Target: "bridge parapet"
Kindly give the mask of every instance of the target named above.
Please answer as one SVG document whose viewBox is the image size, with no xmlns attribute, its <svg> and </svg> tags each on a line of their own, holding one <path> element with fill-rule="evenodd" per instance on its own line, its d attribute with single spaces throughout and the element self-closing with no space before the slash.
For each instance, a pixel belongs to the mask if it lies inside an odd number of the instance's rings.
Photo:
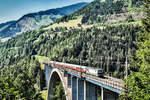
<svg viewBox="0 0 150 100">
<path fill-rule="evenodd" d="M 112 91 L 120 94 L 121 93 L 124 91 L 124 86 L 123 81 L 118 79 L 118 81 L 115 81 L 110 78 L 109 79 L 107 75 L 107 78 L 101 78 L 87 74 L 82 74 L 82 76 L 86 78 L 86 80 L 91 82 L 95 84 L 105 88 Z"/>
</svg>

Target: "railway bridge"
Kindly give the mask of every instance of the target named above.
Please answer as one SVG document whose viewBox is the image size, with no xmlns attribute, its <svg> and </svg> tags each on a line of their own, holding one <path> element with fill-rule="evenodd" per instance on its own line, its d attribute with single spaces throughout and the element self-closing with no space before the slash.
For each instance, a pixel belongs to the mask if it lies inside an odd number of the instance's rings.
<svg viewBox="0 0 150 100">
<path fill-rule="evenodd" d="M 43 63 L 45 68 L 43 69 L 45 70 L 46 82 L 48 92 L 47 96 L 47 100 L 51 100 L 51 96 L 53 92 L 53 89 L 51 88 L 55 87 L 56 83 L 59 81 L 61 81 L 65 92 L 66 98 L 66 100 L 98 100 L 98 96 L 100 93 L 101 97 L 101 100 L 117 100 L 119 96 L 123 91 L 123 89 L 124 85 L 122 80 L 107 76 L 104 76 L 104 78 L 102 78 L 88 74 L 79 72 L 79 71 L 74 70 L 66 68 L 61 67 L 63 66 L 56 65 L 49 63 Z"/>
</svg>

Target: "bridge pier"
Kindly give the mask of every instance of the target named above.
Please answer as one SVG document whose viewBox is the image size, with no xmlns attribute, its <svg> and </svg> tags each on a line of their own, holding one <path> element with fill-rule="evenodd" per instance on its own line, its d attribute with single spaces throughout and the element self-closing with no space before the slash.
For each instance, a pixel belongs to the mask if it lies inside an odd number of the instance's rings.
<svg viewBox="0 0 150 100">
<path fill-rule="evenodd" d="M 77 85 L 77 77 L 72 77 L 72 100 L 77 100 L 77 88 L 78 90 Z"/>
<path fill-rule="evenodd" d="M 53 68 L 51 66 L 50 68 L 48 64 L 44 64 L 45 75 L 46 81 L 46 87 L 48 87 L 50 75 L 51 75 L 51 72 Z"/>
<path fill-rule="evenodd" d="M 84 100 L 84 80 L 83 80 L 80 78 L 78 78 L 78 100 Z"/>
<path fill-rule="evenodd" d="M 72 83 L 72 75 L 70 74 L 68 74 L 67 80 L 67 84 L 68 88 L 71 88 L 72 86 L 71 87 Z"/>
<path fill-rule="evenodd" d="M 86 81 L 84 79 L 84 99 L 82 100 L 86 100 Z"/>
<path fill-rule="evenodd" d="M 104 100 L 104 89 L 105 88 L 101 87 L 101 100 Z"/>
</svg>

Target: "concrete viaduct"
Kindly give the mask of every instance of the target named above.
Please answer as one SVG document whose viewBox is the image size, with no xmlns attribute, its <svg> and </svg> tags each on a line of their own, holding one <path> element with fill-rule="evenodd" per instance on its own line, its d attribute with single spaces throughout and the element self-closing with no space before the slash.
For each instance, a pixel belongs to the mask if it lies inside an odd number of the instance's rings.
<svg viewBox="0 0 150 100">
<path fill-rule="evenodd" d="M 48 92 L 47 96 L 47 100 L 51 100 L 51 95 L 53 92 L 52 87 L 54 87 L 56 83 L 56 82 L 61 81 L 65 92 L 66 98 L 66 100 L 98 100 L 98 92 L 100 92 L 101 96 L 101 100 L 117 100 L 119 96 L 123 91 L 123 86 L 124 88 L 123 82 L 122 80 L 106 76 L 104 77 L 106 78 L 101 78 L 91 75 L 85 73 L 81 73 L 77 71 L 69 69 L 66 69 L 61 67 L 57 65 L 55 65 L 48 63 L 43 63 L 45 68 L 43 69 L 45 70 L 46 82 Z M 100 88 L 100 91 L 98 91 L 98 88 Z"/>
</svg>

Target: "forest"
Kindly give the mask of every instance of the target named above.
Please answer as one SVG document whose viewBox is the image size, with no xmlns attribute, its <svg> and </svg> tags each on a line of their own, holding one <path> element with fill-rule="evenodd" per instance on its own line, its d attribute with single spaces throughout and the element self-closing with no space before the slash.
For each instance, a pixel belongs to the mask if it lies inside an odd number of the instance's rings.
<svg viewBox="0 0 150 100">
<path fill-rule="evenodd" d="M 103 68 L 107 75 L 112 73 L 113 76 L 119 77 L 123 77 L 124 71 L 123 73 L 124 69 L 125 59 L 127 55 L 134 55 L 134 54 L 136 47 L 133 42 L 136 41 L 136 33 L 140 31 L 140 26 L 128 25 L 120 25 L 118 26 L 110 26 L 104 29 L 100 29 L 93 27 L 89 29 L 84 30 L 80 29 L 73 29 L 69 30 L 65 28 L 59 28 L 51 29 L 47 31 L 42 30 L 36 31 L 32 31 L 25 33 L 24 34 L 14 38 L 3 44 L 0 46 L 4 46 L 0 50 L 1 55 L 0 60 L 3 62 L 0 62 L 1 68 L 12 65 L 16 62 L 17 63 L 20 59 L 24 59 L 27 56 L 32 56 L 37 55 L 49 57 L 50 59 L 54 59 L 58 61 L 61 61 L 71 63 L 87 65 L 94 67 L 98 67 Z M 121 71 L 122 73 L 119 72 Z"/>
<path fill-rule="evenodd" d="M 110 26 L 104 29 L 99 29 L 94 27 L 89 29 L 84 30 L 80 29 L 73 29 L 69 30 L 66 28 L 59 28 L 47 30 L 46 31 L 41 29 L 40 30 L 27 32 L 17 37 L 15 37 L 1 45 L 0 52 L 0 60 L 1 70 L 4 70 L 4 73 L 8 71 L 8 73 L 12 73 L 13 79 L 18 79 L 18 77 L 21 77 L 21 79 L 25 79 L 25 83 L 27 78 L 32 79 L 28 82 L 30 82 L 34 81 L 31 85 L 38 83 L 33 77 L 35 77 L 39 78 L 38 75 L 38 70 L 40 65 L 39 65 L 34 56 L 37 55 L 49 57 L 49 59 L 53 59 L 53 60 L 71 63 L 85 65 L 95 67 L 99 67 L 103 69 L 105 73 L 115 77 L 122 78 L 124 77 L 124 72 L 126 57 L 129 53 L 129 55 L 134 55 L 136 47 L 132 41 L 136 41 L 136 33 L 140 31 L 140 27 L 139 26 L 129 25 L 120 25 L 118 26 Z M 29 73 L 24 75 L 30 75 L 30 71 L 32 67 L 34 67 L 31 72 L 31 77 L 29 76 L 22 76 L 22 71 L 25 71 L 25 73 Z M 26 59 L 30 60 L 30 56 L 32 58 L 33 62 L 31 62 L 31 67 L 30 65 L 30 61 L 26 61 Z M 5 74 L 7 75 L 3 77 L 10 77 L 9 74 Z M 36 75 L 32 76 L 34 71 Z M 1 71 L 1 75 L 3 75 L 3 71 Z M 23 86 L 23 83 L 19 84 L 17 84 Z M 33 88 L 28 88 L 29 90 L 35 88 L 31 87 Z M 18 68 L 24 68 L 22 69 L 18 70 L 20 69 Z M 35 64 L 35 68 L 33 65 Z M 14 76 L 16 73 L 16 77 Z M 5 67 L 8 66 L 10 67 Z M 27 68 L 25 67 L 28 66 Z M 15 72 L 18 71 L 20 72 Z"/>
<path fill-rule="evenodd" d="M 47 57 L 51 60 L 84 65 L 94 67 L 102 68 L 107 76 L 108 75 L 119 78 L 124 78 L 125 65 L 126 57 L 130 57 L 132 58 L 127 61 L 130 62 L 136 54 L 136 50 L 139 48 L 137 44 L 138 38 L 143 33 L 142 26 L 138 19 L 131 17 L 127 17 L 122 24 L 122 22 L 116 22 L 116 24 L 104 23 L 109 20 L 105 17 L 112 14 L 127 13 L 130 15 L 136 9 L 143 9 L 141 8 L 136 8 L 137 6 L 142 4 L 142 2 L 138 0 L 133 0 L 131 2 L 124 0 L 107 0 L 104 2 L 100 2 L 100 0 L 96 0 L 91 3 L 73 14 L 69 15 L 55 21 L 55 23 L 59 23 L 66 22 L 70 20 L 78 18 L 80 16 L 82 16 L 82 24 L 79 28 L 73 27 L 58 27 L 46 29 L 42 27 L 36 30 L 32 30 L 24 33 L 5 42 L 0 44 L 0 99 L 12 99 L 21 98 L 26 100 L 30 99 L 37 100 L 42 100 L 40 92 L 40 72 L 41 74 L 40 64 L 36 56 L 40 56 Z M 132 63 L 129 67 L 130 70 L 137 71 L 138 69 Z M 90 24 L 95 24 L 91 27 L 86 29 L 81 26 Z M 100 28 L 97 23 L 103 25 Z M 122 10 L 123 6 L 127 9 Z M 62 86 L 59 83 L 57 87 Z M 99 15 L 101 17 L 95 17 Z"/>
</svg>

